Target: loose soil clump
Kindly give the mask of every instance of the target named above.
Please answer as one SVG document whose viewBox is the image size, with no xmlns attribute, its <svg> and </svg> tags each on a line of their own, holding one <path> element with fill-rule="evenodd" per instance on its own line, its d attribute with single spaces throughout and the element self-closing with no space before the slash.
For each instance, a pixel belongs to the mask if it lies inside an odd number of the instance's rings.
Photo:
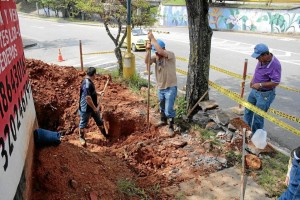
<svg viewBox="0 0 300 200">
<path fill-rule="evenodd" d="M 41 148 L 36 150 L 33 174 L 33 190 L 32 199 L 143 199 L 174 199 L 176 195 L 171 193 L 167 188 L 198 176 L 203 176 L 222 169 L 228 167 L 228 162 L 224 152 L 221 147 L 199 137 L 200 133 L 192 130 L 188 134 L 178 133 L 173 138 L 169 137 L 167 127 L 158 128 L 153 125 L 160 118 L 157 112 L 150 110 L 150 126 L 148 130 L 147 117 L 147 104 L 142 95 L 136 94 L 120 83 L 112 82 L 110 75 L 97 75 L 94 84 L 98 91 L 102 90 L 107 80 L 110 80 L 101 105 L 102 117 L 111 140 L 107 141 L 100 133 L 94 121 L 90 120 L 88 125 L 87 144 L 85 148 L 80 145 L 78 138 L 78 130 L 79 116 L 77 111 L 80 85 L 85 73 L 68 66 L 62 67 L 54 65 L 50 65 L 38 60 L 28 59 L 26 63 L 32 88 L 39 127 L 44 129 L 60 132 L 63 136 L 61 144 L 56 147 Z M 136 183 L 135 190 L 124 190 L 124 183 L 132 183 Z M 232 146 L 226 148 L 240 149 Z"/>
</svg>

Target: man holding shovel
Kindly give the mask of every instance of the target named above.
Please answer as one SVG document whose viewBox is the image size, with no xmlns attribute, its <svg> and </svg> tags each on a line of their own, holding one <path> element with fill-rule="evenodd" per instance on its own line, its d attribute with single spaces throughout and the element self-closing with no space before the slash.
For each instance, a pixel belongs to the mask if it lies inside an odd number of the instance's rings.
<svg viewBox="0 0 300 200">
<path fill-rule="evenodd" d="M 100 116 L 97 100 L 97 95 L 102 95 L 104 91 L 100 92 L 97 92 L 94 85 L 93 80 L 95 79 L 96 69 L 93 67 L 89 67 L 87 70 L 87 74 L 83 81 L 82 81 L 80 89 L 79 111 L 80 116 L 79 131 L 79 137 L 81 145 L 84 146 L 86 145 L 85 134 L 85 129 L 87 126 L 88 122 L 91 116 L 94 119 L 100 131 L 104 136 L 106 138 L 108 138 L 108 135 L 105 130 L 103 122 Z"/>
<path fill-rule="evenodd" d="M 153 63 L 155 63 L 155 73 L 158 90 L 158 94 L 160 105 L 160 112 L 161 116 L 159 124 L 156 125 L 159 126 L 166 125 L 168 121 L 169 124 L 169 130 L 170 136 L 174 136 L 174 119 L 176 115 L 174 108 L 174 105 L 177 94 L 177 88 L 176 65 L 176 61 L 174 53 L 165 49 L 165 44 L 162 40 L 158 39 L 156 40 L 154 36 L 151 31 L 147 34 L 150 41 L 146 46 L 147 52 L 145 56 L 145 62 L 149 67 Z M 150 48 L 154 54 L 150 59 Z M 150 73 L 150 68 L 146 70 Z"/>
</svg>

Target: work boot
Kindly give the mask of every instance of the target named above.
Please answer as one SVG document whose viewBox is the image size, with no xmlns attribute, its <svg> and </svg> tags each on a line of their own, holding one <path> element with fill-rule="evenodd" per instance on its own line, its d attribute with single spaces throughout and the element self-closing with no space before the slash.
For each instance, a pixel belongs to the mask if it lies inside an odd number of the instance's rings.
<svg viewBox="0 0 300 200">
<path fill-rule="evenodd" d="M 79 139 L 80 143 L 82 146 L 86 146 L 86 142 L 84 134 L 84 130 L 83 129 L 79 129 Z"/>
<path fill-rule="evenodd" d="M 169 118 L 168 123 L 169 121 L 169 131 L 170 137 L 173 137 L 174 135 L 174 118 Z"/>
<path fill-rule="evenodd" d="M 105 129 L 104 126 L 99 126 L 99 129 L 103 136 L 108 140 L 109 139 L 109 135 L 107 134 Z"/>
<path fill-rule="evenodd" d="M 156 127 L 158 127 L 162 126 L 167 125 L 167 118 L 164 113 L 160 113 L 160 120 L 156 125 Z"/>
</svg>

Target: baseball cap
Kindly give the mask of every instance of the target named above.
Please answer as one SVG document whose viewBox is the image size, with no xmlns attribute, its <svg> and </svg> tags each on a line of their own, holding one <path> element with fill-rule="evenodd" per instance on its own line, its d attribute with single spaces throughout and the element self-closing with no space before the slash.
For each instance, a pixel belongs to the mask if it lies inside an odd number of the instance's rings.
<svg viewBox="0 0 300 200">
<path fill-rule="evenodd" d="M 165 43 L 160 39 L 158 39 L 156 40 L 159 45 L 161 48 L 165 48 Z M 158 51 L 154 48 L 156 47 L 152 44 L 152 49 L 150 50 L 154 53 L 155 53 Z"/>
<path fill-rule="evenodd" d="M 260 43 L 261 44 L 257 44 L 254 49 L 254 53 L 252 55 L 253 58 L 258 58 L 261 54 L 269 51 L 269 49 L 267 45 Z"/>
</svg>

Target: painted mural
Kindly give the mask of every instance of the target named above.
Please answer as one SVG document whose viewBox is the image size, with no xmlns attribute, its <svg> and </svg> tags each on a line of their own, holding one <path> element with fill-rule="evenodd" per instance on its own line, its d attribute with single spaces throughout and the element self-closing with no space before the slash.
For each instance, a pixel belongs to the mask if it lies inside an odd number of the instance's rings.
<svg viewBox="0 0 300 200">
<path fill-rule="evenodd" d="M 215 29 L 224 30 L 228 30 L 262 32 L 280 33 L 287 32 L 300 32 L 300 8 L 291 10 L 273 10 L 251 9 L 223 8 L 214 7 L 209 8 L 209 21 L 211 28 Z M 185 6 L 161 6 L 160 11 L 161 18 L 160 25 L 169 26 L 188 26 L 187 17 L 187 11 Z"/>
</svg>

